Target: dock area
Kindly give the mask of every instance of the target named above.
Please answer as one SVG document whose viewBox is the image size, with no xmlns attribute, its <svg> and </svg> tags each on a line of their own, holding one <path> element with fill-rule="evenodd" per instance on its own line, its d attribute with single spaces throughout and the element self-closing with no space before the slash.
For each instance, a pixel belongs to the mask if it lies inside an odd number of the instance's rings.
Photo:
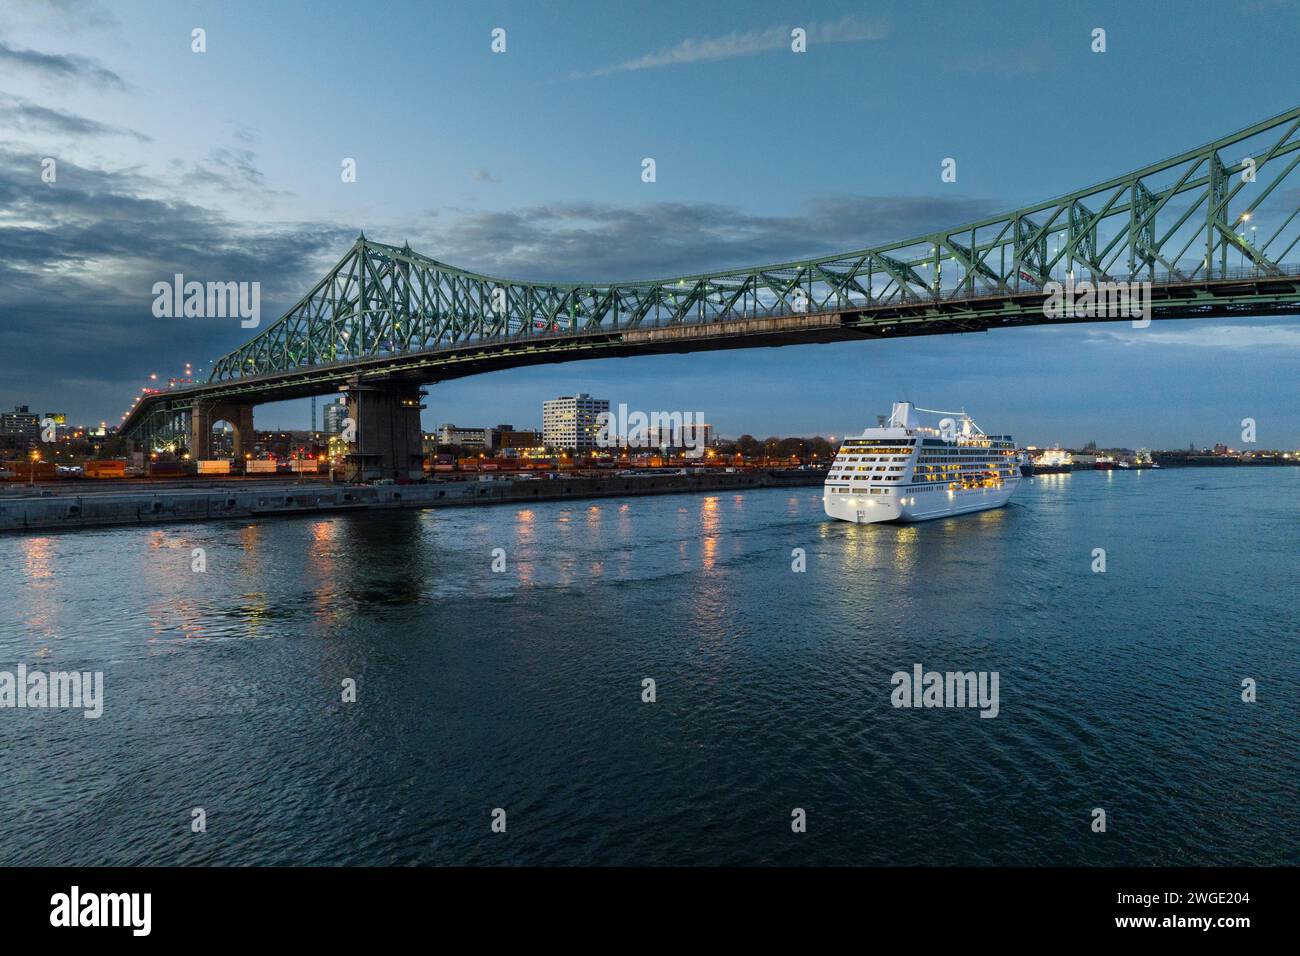
<svg viewBox="0 0 1300 956">
<path fill-rule="evenodd" d="M 822 471 L 767 469 L 695 474 L 668 473 L 518 480 L 438 480 L 405 484 L 345 484 L 319 480 L 292 482 L 222 482 L 207 486 L 189 483 L 172 486 L 152 482 L 147 487 L 99 489 L 92 486 L 37 488 L 0 497 L 0 534 L 130 525 L 334 513 L 343 511 L 504 504 L 663 494 L 735 491 L 774 486 L 821 486 L 826 474 Z"/>
</svg>

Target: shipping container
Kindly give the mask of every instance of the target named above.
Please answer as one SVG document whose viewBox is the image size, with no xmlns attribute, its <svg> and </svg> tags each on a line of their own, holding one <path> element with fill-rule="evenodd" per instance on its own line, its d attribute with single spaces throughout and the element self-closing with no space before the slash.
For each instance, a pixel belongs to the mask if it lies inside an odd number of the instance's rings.
<svg viewBox="0 0 1300 956">
<path fill-rule="evenodd" d="M 13 461 L 5 461 L 0 467 L 0 471 L 11 473 L 14 479 L 25 481 L 41 481 L 54 479 L 57 473 L 55 463 L 44 461 L 33 462 L 22 460 Z"/>
<path fill-rule="evenodd" d="M 148 475 L 152 477 L 177 477 L 191 474 L 193 470 L 189 462 L 181 461 L 154 461 L 148 465 Z"/>
<path fill-rule="evenodd" d="M 84 462 L 84 473 L 87 478 L 104 479 L 124 478 L 126 474 L 126 462 L 122 460 L 92 460 Z"/>
</svg>

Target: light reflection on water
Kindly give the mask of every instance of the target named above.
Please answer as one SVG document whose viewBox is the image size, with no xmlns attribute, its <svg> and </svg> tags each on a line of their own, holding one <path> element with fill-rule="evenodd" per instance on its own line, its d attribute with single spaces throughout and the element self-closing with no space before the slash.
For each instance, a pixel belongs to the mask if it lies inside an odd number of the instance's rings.
<svg viewBox="0 0 1300 956">
<path fill-rule="evenodd" d="M 1025 483 L 1009 508 L 919 525 L 857 526 L 825 520 L 817 488 L 335 516 L 0 538 L 0 577 L 12 598 L 0 623 L 0 664 L 105 670 L 106 714 L 96 722 L 68 713 L 0 711 L 0 746 L 23 785 L 0 789 L 0 863 L 1154 863 L 1297 862 L 1293 793 L 1297 753 L 1294 555 L 1300 547 L 1289 474 L 1263 469 L 1227 478 L 1202 472 L 1048 476 Z M 897 711 L 888 705 L 891 672 L 916 664 L 1000 671 L 1003 701 L 996 721 L 959 711 Z M 176 841 L 177 811 L 200 792 L 225 821 L 203 841 Z M 1089 808 L 1106 800 L 1124 822 L 1122 840 L 1080 840 Z M 470 821 L 502 802 L 511 807 L 512 841 L 489 841 Z M 1236 701 L 1241 675 L 1255 676 L 1268 699 L 1249 709 Z M 789 806 L 810 808 L 807 839 L 788 840 Z M 1107 546 L 1110 572 L 1091 574 L 1090 551 Z M 643 678 L 657 680 L 658 703 L 639 702 Z M 358 703 L 341 704 L 342 679 L 358 681 Z M 792 570 L 792 548 L 806 549 L 806 571 Z M 506 572 L 490 571 L 496 547 L 506 550 Z M 193 549 L 205 549 L 207 572 L 192 571 Z"/>
</svg>

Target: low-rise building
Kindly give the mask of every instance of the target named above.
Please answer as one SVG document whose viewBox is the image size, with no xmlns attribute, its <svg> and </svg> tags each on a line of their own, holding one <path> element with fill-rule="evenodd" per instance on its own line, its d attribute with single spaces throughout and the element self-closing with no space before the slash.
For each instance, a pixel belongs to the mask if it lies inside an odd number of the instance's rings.
<svg viewBox="0 0 1300 956">
<path fill-rule="evenodd" d="M 654 449 L 702 449 L 708 447 L 711 439 L 711 427 L 707 423 L 690 423 L 671 424 L 665 427 L 654 427 L 647 429 L 646 447 Z"/>
<path fill-rule="evenodd" d="M 445 446 L 449 445 L 464 448 L 487 449 L 487 429 L 479 427 L 462 427 L 447 423 L 439 427 L 438 434 L 438 444 Z"/>
<path fill-rule="evenodd" d="M 514 449 L 533 448 L 543 444 L 542 435 L 537 431 L 516 429 L 510 424 L 501 424 L 495 427 L 487 429 L 486 442 L 486 447 L 495 453 Z"/>
</svg>

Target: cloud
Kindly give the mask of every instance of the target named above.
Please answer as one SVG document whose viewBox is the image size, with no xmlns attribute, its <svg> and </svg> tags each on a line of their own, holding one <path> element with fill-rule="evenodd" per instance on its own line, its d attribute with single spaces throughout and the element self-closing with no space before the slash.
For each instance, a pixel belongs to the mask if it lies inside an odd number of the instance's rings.
<svg viewBox="0 0 1300 956">
<path fill-rule="evenodd" d="M 847 252 L 974 220 L 997 212 L 1004 203 L 976 199 L 882 196 L 826 197 L 807 203 L 798 214 L 783 216 L 752 215 L 729 205 L 691 202 L 629 206 L 584 202 L 549 203 L 505 211 L 458 211 L 444 230 L 430 230 L 426 224 L 405 224 L 400 235 L 410 235 L 413 248 L 432 257 L 469 269 L 514 279 L 603 282 L 659 278 L 714 269 L 751 267 L 792 259 Z M 366 233 L 384 242 L 378 230 Z"/>
<path fill-rule="evenodd" d="M 0 40 L 0 69 L 12 72 L 25 72 L 45 80 L 82 82 L 119 89 L 125 89 L 125 83 L 119 75 L 88 58 L 72 55 L 46 53 L 34 50 L 16 48 Z"/>
<path fill-rule="evenodd" d="M 1165 328 L 1155 325 L 1142 329 L 1120 330 L 1090 330 L 1090 339 L 1094 344 L 1150 345 L 1217 350 L 1300 349 L 1300 329 L 1293 325 L 1223 324 L 1195 324 L 1178 328 Z"/>
<path fill-rule="evenodd" d="M 501 178 L 497 176 L 493 176 L 486 168 L 480 167 L 474 172 L 473 176 L 474 182 L 485 182 L 493 184 L 500 184 Z"/>
<path fill-rule="evenodd" d="M 74 379 L 101 384 L 77 389 L 66 410 L 75 417 L 100 419 L 138 389 L 141 371 L 164 371 L 188 359 L 201 365 L 243 343 L 249 335 L 236 324 L 217 320 L 157 320 L 150 314 L 152 284 L 181 271 L 189 280 L 260 281 L 266 323 L 295 301 L 346 251 L 362 225 L 369 237 L 398 244 L 408 235 L 415 250 L 464 267 L 519 279 L 609 281 L 659 277 L 723 267 L 745 267 L 797 257 L 846 251 L 991 214 L 1003 204 L 990 201 L 917 197 L 824 197 L 790 215 L 758 216 L 724 204 L 664 203 L 640 206 L 579 202 L 544 203 L 509 211 L 447 210 L 422 214 L 417 222 L 294 222 L 252 227 L 203 203 L 181 178 L 158 179 L 132 169 L 102 170 L 61 160 L 57 184 L 44 184 L 29 152 L 0 148 L 0 353 L 25 356 L 23 364 L 0 372 L 0 388 L 25 395 L 31 381 L 57 383 Z M 250 152 L 218 149 L 203 166 L 248 189 L 263 183 Z"/>
<path fill-rule="evenodd" d="M 321 264 L 316 256 L 337 257 L 351 240 L 356 230 L 312 224 L 291 224 L 254 230 L 209 208 L 171 196 L 166 184 L 130 171 L 106 171 L 61 161 L 56 185 L 44 185 L 30 155 L 0 149 L 0 306 L 1 310 L 42 303 L 72 309 L 94 300 L 97 310 L 119 306 L 134 308 L 150 300 L 145 280 L 153 281 L 173 271 L 193 272 L 197 278 L 262 280 L 265 296 L 280 293 L 296 298 L 302 291 L 303 277 Z"/>
<path fill-rule="evenodd" d="M 18 21 L 23 21 L 41 26 L 55 26 L 64 33 L 76 33 L 86 30 L 108 29 L 117 26 L 116 16 L 99 0 L 9 0 L 7 15 Z"/>
<path fill-rule="evenodd" d="M 19 98 L 0 93 L 0 125 L 7 125 L 21 132 L 34 133 L 48 133 L 72 136 L 121 135 L 133 137 L 141 142 L 150 142 L 151 138 L 136 131 L 104 124 L 78 115 L 41 106 Z"/>
<path fill-rule="evenodd" d="M 716 37 L 684 40 L 674 46 L 589 72 L 573 74 L 571 78 L 589 78 L 656 68 L 758 55 L 767 52 L 790 49 L 792 26 L 773 26 L 765 29 L 731 33 Z M 818 44 L 848 43 L 883 39 L 889 32 L 889 22 L 879 19 L 864 19 L 850 15 L 837 21 L 811 23 L 806 28 L 809 49 Z"/>
<path fill-rule="evenodd" d="M 225 147 L 218 147 L 210 150 L 206 159 L 187 166 L 179 161 L 173 161 L 173 168 L 184 169 L 179 180 L 185 187 L 213 187 L 227 191 L 255 190 L 266 191 L 265 177 L 256 164 L 256 154 L 249 149 L 233 149 Z"/>
<path fill-rule="evenodd" d="M 332 265 L 354 238 L 356 230 L 317 223 L 288 223 L 251 227 L 195 202 L 177 199 L 170 184 L 127 170 L 106 171 L 61 160 L 56 184 L 44 184 L 30 154 L 0 148 L 0 354 L 24 357 L 0 368 L 0 388 L 17 396 L 32 392 L 34 382 L 43 383 L 44 394 L 66 395 L 67 412 L 85 420 L 104 418 L 138 389 L 143 362 L 161 372 L 190 359 L 201 365 L 247 340 L 249 334 L 235 323 L 218 320 L 158 320 L 151 315 L 152 284 L 180 272 L 197 281 L 255 281 L 261 283 L 264 314 L 274 317 Z M 100 385 L 68 392 L 64 379 L 96 380 Z"/>
</svg>

